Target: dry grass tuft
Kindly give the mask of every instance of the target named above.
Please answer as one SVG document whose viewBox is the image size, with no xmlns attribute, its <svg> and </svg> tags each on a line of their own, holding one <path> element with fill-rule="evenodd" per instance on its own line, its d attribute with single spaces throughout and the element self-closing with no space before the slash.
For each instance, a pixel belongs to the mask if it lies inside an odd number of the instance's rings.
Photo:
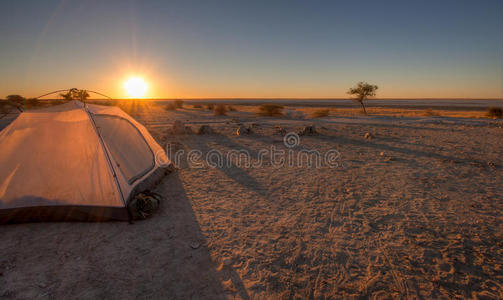
<svg viewBox="0 0 503 300">
<path fill-rule="evenodd" d="M 227 110 L 226 106 L 222 104 L 219 104 L 214 107 L 214 115 L 217 116 L 225 116 L 227 111 Z"/>
<path fill-rule="evenodd" d="M 259 110 L 258 115 L 263 116 L 282 116 L 283 114 L 283 110 L 284 106 L 275 104 L 263 104 L 259 106 Z"/>
<path fill-rule="evenodd" d="M 329 116 L 330 112 L 330 110 L 328 109 L 321 109 L 317 110 L 312 113 L 312 117 L 315 118 L 320 118 Z"/>
<path fill-rule="evenodd" d="M 425 109 L 424 116 L 440 116 L 440 114 L 432 109 L 430 108 L 426 110 Z"/>
<path fill-rule="evenodd" d="M 183 108 L 184 102 L 183 100 L 175 100 L 174 103 L 177 109 L 178 108 Z"/>
<path fill-rule="evenodd" d="M 176 107 L 175 103 L 169 103 L 165 106 L 165 110 L 172 111 L 177 109 L 177 105 Z"/>
<path fill-rule="evenodd" d="M 492 118 L 496 118 L 500 119 L 503 118 L 503 109 L 499 107 L 490 107 L 487 113 L 487 116 Z"/>
</svg>

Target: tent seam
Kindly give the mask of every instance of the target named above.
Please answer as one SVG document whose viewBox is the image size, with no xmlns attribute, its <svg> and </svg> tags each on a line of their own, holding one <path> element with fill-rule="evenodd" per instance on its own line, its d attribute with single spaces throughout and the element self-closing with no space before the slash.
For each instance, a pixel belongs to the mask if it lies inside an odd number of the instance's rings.
<svg viewBox="0 0 503 300">
<path fill-rule="evenodd" d="M 125 200 L 125 198 L 120 187 L 120 185 L 117 178 L 117 174 L 111 160 L 103 139 L 97 128 L 94 120 L 85 103 L 84 102 L 84 107 L 83 107 L 87 114 L 90 119 L 94 129 L 97 135 L 99 140 L 110 168 L 111 168 L 112 174 L 118 191 L 125 208 L 127 209 L 127 204 Z"/>
</svg>

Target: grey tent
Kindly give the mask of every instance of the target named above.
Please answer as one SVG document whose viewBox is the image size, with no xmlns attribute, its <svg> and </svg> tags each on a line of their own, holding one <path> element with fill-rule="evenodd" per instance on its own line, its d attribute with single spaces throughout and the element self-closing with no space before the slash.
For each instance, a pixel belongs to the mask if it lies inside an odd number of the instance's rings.
<svg viewBox="0 0 503 300">
<path fill-rule="evenodd" d="M 0 132 L 0 223 L 12 222 L 73 220 L 80 221 L 124 220 L 130 219 L 128 205 L 136 194 L 148 188 L 162 177 L 171 165 L 163 149 L 159 146 L 146 129 L 118 107 L 84 104 L 78 101 L 72 101 L 65 104 L 21 113 L 18 118 Z"/>
</svg>

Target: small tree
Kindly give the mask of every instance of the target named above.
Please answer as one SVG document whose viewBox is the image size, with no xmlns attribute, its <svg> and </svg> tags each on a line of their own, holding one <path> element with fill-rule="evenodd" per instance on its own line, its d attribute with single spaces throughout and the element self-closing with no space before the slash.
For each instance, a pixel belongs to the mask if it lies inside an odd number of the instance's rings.
<svg viewBox="0 0 503 300">
<path fill-rule="evenodd" d="M 89 94 L 86 90 L 78 90 L 77 95 L 75 96 L 79 97 L 77 99 L 82 101 L 88 99 L 90 95 Z"/>
<path fill-rule="evenodd" d="M 372 97 L 376 95 L 376 90 L 377 92 L 378 86 L 376 85 L 372 85 L 365 82 L 360 82 L 354 87 L 349 89 L 347 93 L 355 97 L 354 100 L 360 103 L 360 104 L 365 115 L 367 115 L 366 109 L 365 108 L 364 102 L 368 97 Z"/>
<path fill-rule="evenodd" d="M 65 93 L 60 93 L 59 96 L 60 96 L 65 100 L 69 101 L 72 100 L 72 95 L 70 91 L 69 91 Z"/>
<path fill-rule="evenodd" d="M 26 98 L 22 96 L 18 95 L 8 95 L 6 98 L 7 101 L 20 110 L 21 110 L 21 107 L 27 108 L 31 108 L 39 106 L 40 104 L 39 100 L 36 98 Z"/>
<path fill-rule="evenodd" d="M 26 98 L 22 96 L 15 94 L 17 95 L 8 95 L 6 98 L 6 100 L 14 103 L 23 104 L 26 99 Z"/>
<path fill-rule="evenodd" d="M 68 101 L 73 100 L 78 100 L 82 101 L 86 100 L 89 96 L 88 92 L 85 90 L 79 90 L 75 88 L 73 88 L 64 93 L 59 94 L 63 99 Z"/>
</svg>

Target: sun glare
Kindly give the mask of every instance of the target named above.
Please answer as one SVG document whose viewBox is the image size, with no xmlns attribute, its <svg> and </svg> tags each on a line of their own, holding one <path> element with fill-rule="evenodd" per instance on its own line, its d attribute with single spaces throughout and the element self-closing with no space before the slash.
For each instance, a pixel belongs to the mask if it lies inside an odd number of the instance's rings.
<svg viewBox="0 0 503 300">
<path fill-rule="evenodd" d="M 129 96 L 133 98 L 140 98 L 144 97 L 148 87 L 147 83 L 141 78 L 139 77 L 130 77 L 124 84 L 124 86 Z"/>
</svg>

